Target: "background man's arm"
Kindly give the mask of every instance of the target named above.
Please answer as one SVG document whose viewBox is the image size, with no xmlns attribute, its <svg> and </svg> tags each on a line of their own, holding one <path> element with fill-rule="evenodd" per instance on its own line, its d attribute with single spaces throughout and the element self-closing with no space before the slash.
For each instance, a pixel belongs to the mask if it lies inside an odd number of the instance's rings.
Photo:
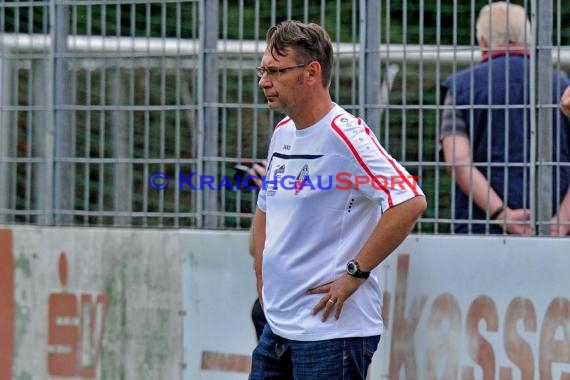
<svg viewBox="0 0 570 380">
<path fill-rule="evenodd" d="M 565 90 L 561 98 L 560 105 L 560 107 L 562 111 L 565 115 L 570 117 L 570 86 L 565 89 Z"/>
<path fill-rule="evenodd" d="M 558 214 L 553 217 L 551 221 L 553 224 L 551 228 L 551 235 L 559 236 L 563 236 L 567 235 L 570 231 L 570 213 L 570 187 L 566 193 L 558 210 Z"/>
<path fill-rule="evenodd" d="M 506 221 L 506 230 L 512 234 L 530 234 L 531 230 L 530 224 L 521 222 L 529 221 L 531 212 L 527 209 L 510 209 L 491 186 L 485 176 L 476 168 L 472 166 L 471 151 L 470 141 L 467 137 L 459 135 L 449 135 L 442 140 L 442 145 L 445 161 L 454 164 L 448 169 L 455 173 L 455 180 L 457 184 L 465 194 L 471 194 L 473 200 L 478 207 L 486 211 L 491 217 L 498 210 L 502 209 L 502 211 L 494 216 L 496 220 Z"/>
</svg>

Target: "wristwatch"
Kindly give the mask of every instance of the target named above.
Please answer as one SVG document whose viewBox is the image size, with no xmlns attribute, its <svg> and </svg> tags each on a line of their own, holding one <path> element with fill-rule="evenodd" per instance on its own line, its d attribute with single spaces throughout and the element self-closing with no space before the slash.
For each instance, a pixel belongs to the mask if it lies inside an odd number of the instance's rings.
<svg viewBox="0 0 570 380">
<path fill-rule="evenodd" d="M 354 277 L 359 278 L 367 279 L 369 277 L 370 273 L 369 271 L 361 271 L 360 268 L 359 263 L 354 260 L 350 260 L 347 264 L 347 274 Z"/>
</svg>

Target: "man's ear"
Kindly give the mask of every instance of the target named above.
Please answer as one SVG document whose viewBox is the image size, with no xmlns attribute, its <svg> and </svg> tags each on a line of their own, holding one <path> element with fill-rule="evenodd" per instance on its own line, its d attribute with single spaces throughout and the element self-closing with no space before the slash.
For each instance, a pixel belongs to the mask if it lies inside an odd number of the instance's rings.
<svg viewBox="0 0 570 380">
<path fill-rule="evenodd" d="M 479 36 L 478 40 L 479 46 L 481 50 L 487 50 L 489 47 L 488 42 L 484 36 Z"/>
<path fill-rule="evenodd" d="M 307 82 L 311 84 L 318 81 L 320 82 L 322 77 L 322 68 L 319 62 L 315 61 L 311 61 L 307 66 L 306 70 L 307 76 Z"/>
</svg>

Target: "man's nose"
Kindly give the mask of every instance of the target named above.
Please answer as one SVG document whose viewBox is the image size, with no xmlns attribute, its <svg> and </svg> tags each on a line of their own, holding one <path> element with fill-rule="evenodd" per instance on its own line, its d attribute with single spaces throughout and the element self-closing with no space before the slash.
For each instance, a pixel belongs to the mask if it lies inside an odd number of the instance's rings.
<svg viewBox="0 0 570 380">
<path fill-rule="evenodd" d="M 269 87 L 271 84 L 271 82 L 268 77 L 267 73 L 263 73 L 265 74 L 260 78 L 259 79 L 258 83 L 258 87 L 263 88 Z"/>
</svg>

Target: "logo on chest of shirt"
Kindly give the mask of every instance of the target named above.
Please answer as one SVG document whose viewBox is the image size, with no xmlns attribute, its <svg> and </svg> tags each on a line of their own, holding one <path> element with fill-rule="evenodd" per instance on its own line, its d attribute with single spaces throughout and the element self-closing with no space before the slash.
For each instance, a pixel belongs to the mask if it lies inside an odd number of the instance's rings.
<svg viewBox="0 0 570 380">
<path fill-rule="evenodd" d="M 315 187 L 312 185 L 309 174 L 309 168 L 308 164 L 304 164 L 295 178 L 293 175 L 285 175 L 286 168 L 284 164 L 277 164 L 274 170 L 270 170 L 270 176 L 265 181 L 268 196 L 273 196 L 279 190 L 294 190 L 294 195 L 298 195 L 305 187 L 315 190 Z"/>
<path fill-rule="evenodd" d="M 305 164 L 297 176 L 295 182 L 295 189 L 294 194 L 297 195 L 303 188 L 303 186 L 308 184 L 309 182 L 309 171 L 308 164 Z"/>
<path fill-rule="evenodd" d="M 270 196 L 274 195 L 276 191 L 277 191 L 279 186 L 278 185 L 285 172 L 285 164 L 279 164 L 272 170 L 272 174 L 266 182 L 267 184 L 267 195 Z"/>
</svg>

